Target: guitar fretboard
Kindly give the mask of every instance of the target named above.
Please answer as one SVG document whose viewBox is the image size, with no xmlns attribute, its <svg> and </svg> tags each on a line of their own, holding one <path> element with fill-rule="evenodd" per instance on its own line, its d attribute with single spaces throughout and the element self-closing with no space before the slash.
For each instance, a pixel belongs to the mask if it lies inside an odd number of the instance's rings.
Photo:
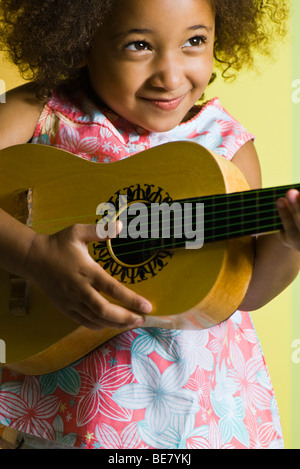
<svg viewBox="0 0 300 469">
<path fill-rule="evenodd" d="M 204 243 L 214 242 L 248 235 L 252 235 L 278 231 L 282 228 L 281 220 L 276 206 L 276 202 L 280 197 L 284 197 L 287 191 L 292 188 L 300 190 L 300 184 L 282 186 L 234 193 L 230 194 L 210 196 L 206 196 L 201 198 L 186 199 L 179 202 L 204 203 Z"/>
<path fill-rule="evenodd" d="M 114 249 L 118 251 L 118 257 L 139 255 L 142 262 L 144 255 L 149 256 L 153 252 L 163 249 L 172 250 L 186 247 L 187 238 L 185 234 L 186 223 L 194 232 L 197 227 L 196 212 L 195 207 L 199 203 L 204 205 L 204 244 L 251 235 L 255 235 L 279 231 L 283 226 L 276 205 L 277 198 L 284 197 L 288 189 L 295 188 L 300 190 L 300 183 L 295 185 L 283 186 L 225 194 L 183 199 L 171 202 L 167 205 L 180 204 L 181 208 L 179 217 L 182 228 L 180 237 L 169 236 L 165 237 L 163 233 L 163 224 L 161 220 L 155 225 L 157 229 L 157 235 L 153 237 L 151 230 L 153 225 L 147 215 L 141 222 L 141 239 L 133 240 L 129 239 L 125 240 L 117 239 L 113 241 Z M 184 211 L 184 206 L 188 202 L 193 208 L 189 219 L 180 216 Z M 170 231 L 174 234 L 174 225 L 179 213 L 170 215 Z M 135 218 L 129 217 L 130 221 Z"/>
</svg>

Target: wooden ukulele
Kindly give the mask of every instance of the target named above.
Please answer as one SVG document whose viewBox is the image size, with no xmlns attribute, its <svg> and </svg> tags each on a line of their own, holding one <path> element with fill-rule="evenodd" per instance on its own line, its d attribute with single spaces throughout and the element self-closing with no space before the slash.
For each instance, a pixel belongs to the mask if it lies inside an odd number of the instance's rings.
<svg viewBox="0 0 300 469">
<path fill-rule="evenodd" d="M 58 149 L 42 145 L 18 145 L 0 151 L 0 207 L 30 226 L 36 231 L 50 234 L 75 223 L 98 223 L 97 207 L 105 201 L 115 206 L 118 214 L 120 195 L 126 195 L 128 204 L 179 203 L 204 203 L 204 246 L 198 249 L 185 249 L 182 241 L 146 238 L 133 240 L 117 238 L 106 242 L 96 242 L 89 245 L 90 256 L 119 281 L 153 302 L 153 313 L 146 319 L 146 326 L 176 329 L 212 327 L 230 317 L 244 298 L 252 274 L 253 256 L 253 235 L 275 231 L 282 227 L 274 201 L 286 193 L 288 186 L 251 191 L 243 175 L 232 163 L 192 142 L 176 142 L 159 146 L 121 161 L 102 165 L 90 162 Z M 44 374 L 60 369 L 72 363 L 106 341 L 124 331 L 106 328 L 97 332 L 81 327 L 58 311 L 38 287 L 0 270 L 0 338 L 6 345 L 6 367 L 25 374 Z"/>
</svg>

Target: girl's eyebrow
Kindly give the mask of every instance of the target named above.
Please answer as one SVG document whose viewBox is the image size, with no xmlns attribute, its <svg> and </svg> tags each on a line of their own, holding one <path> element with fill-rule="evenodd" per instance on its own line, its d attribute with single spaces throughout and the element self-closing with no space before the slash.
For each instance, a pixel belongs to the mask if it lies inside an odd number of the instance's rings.
<svg viewBox="0 0 300 469">
<path fill-rule="evenodd" d="M 208 31 L 208 32 L 213 30 L 213 27 L 209 26 L 205 26 L 205 25 L 200 24 L 198 25 L 192 26 L 186 29 L 191 30 L 193 30 L 204 29 Z"/>
<path fill-rule="evenodd" d="M 125 37 L 131 34 L 148 34 L 153 33 L 153 30 L 142 28 L 134 28 L 120 33 L 118 33 L 112 37 L 115 38 L 120 38 Z"/>
<path fill-rule="evenodd" d="M 150 29 L 144 28 L 134 28 L 127 31 L 119 33 L 114 36 L 115 39 L 125 37 L 131 34 L 149 34 L 154 33 L 154 31 Z M 198 24 L 200 25 L 195 25 L 187 28 L 187 30 L 193 30 L 204 29 L 208 31 L 209 32 L 213 30 L 213 27 L 209 26 L 204 26 L 206 25 Z"/>
</svg>

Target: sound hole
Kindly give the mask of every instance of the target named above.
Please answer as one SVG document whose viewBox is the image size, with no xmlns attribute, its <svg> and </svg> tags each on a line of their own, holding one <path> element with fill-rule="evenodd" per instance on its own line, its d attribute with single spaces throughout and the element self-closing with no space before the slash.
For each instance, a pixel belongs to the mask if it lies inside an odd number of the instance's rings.
<svg viewBox="0 0 300 469">
<path fill-rule="evenodd" d="M 166 240 L 162 237 L 160 230 L 152 232 L 151 226 L 160 226 L 160 222 L 151 223 L 151 215 L 149 209 L 145 210 L 145 205 L 149 207 L 151 201 L 138 198 L 135 198 L 133 192 L 128 189 L 126 191 L 129 202 L 122 199 L 120 205 L 119 194 L 117 201 L 110 200 L 116 208 L 110 213 L 104 214 L 107 220 L 115 220 L 116 216 L 123 224 L 123 230 L 117 238 L 112 237 L 107 241 L 100 242 L 93 245 L 94 251 L 94 259 L 111 275 L 117 278 L 121 283 L 128 284 L 136 284 L 154 277 L 165 267 L 173 256 L 172 250 L 173 246 L 173 239 Z M 142 208 L 134 207 L 133 211 L 131 205 L 136 203 L 143 204 Z M 131 206 L 130 214 L 128 211 Z M 135 208 L 138 212 L 135 214 Z"/>
<path fill-rule="evenodd" d="M 143 264 L 148 262 L 158 251 L 162 249 L 161 242 L 159 239 L 138 239 L 134 240 L 129 238 L 124 239 L 119 237 L 109 241 L 110 245 L 110 249 L 112 253 L 116 260 L 123 264 L 133 266 Z"/>
</svg>

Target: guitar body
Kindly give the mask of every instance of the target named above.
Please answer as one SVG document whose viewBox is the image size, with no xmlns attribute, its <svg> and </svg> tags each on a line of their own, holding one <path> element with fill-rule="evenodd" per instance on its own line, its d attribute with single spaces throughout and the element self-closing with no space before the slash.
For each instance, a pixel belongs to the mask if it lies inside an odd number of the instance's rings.
<svg viewBox="0 0 300 469">
<path fill-rule="evenodd" d="M 57 149 L 42 145 L 21 145 L 2 150 L 0 156 L 0 207 L 14 215 L 14 198 L 17 191 L 32 189 L 32 229 L 49 234 L 75 223 L 95 223 L 100 218 L 96 214 L 97 205 L 106 202 L 114 202 L 120 194 L 127 194 L 131 201 L 148 203 L 248 190 L 249 186 L 240 171 L 231 163 L 192 142 L 177 142 L 160 146 L 118 162 L 105 164 L 93 163 Z M 91 243 L 89 250 L 92 257 L 112 275 L 127 286 L 150 300 L 153 305 L 153 311 L 146 321 L 147 327 L 184 328 L 204 328 L 213 326 L 227 319 L 238 307 L 245 295 L 252 273 L 253 253 L 251 237 L 247 237 L 205 245 L 200 249 L 159 252 L 142 261 L 121 261 L 115 257 L 108 243 Z M 97 332 L 79 326 L 59 312 L 35 284 L 30 285 L 27 314 L 18 317 L 11 314 L 8 306 L 11 293 L 11 277 L 6 271 L 0 271 L 0 337 L 6 344 L 6 367 L 25 374 L 39 374 L 48 373 L 67 366 L 123 330 L 107 329 Z"/>
</svg>

